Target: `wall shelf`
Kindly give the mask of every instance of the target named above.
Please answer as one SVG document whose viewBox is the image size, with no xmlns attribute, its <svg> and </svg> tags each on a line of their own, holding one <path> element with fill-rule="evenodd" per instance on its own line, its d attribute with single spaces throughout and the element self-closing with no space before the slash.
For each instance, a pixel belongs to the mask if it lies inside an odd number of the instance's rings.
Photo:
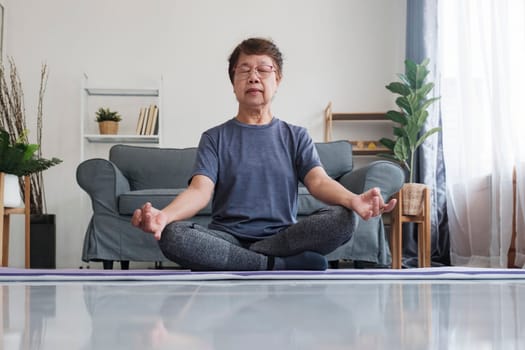
<svg viewBox="0 0 525 350">
<path fill-rule="evenodd" d="M 89 134 L 84 136 L 89 142 L 98 143 L 159 143 L 159 135 L 105 135 Z"/>
<path fill-rule="evenodd" d="M 330 118 L 334 121 L 387 121 L 390 120 L 386 118 L 385 113 L 332 113 Z"/>
<path fill-rule="evenodd" d="M 325 130 L 324 141 L 328 142 L 332 140 L 332 131 L 334 122 L 356 122 L 390 124 L 394 125 L 391 120 L 386 117 L 386 113 L 371 112 L 371 113 L 364 112 L 352 113 L 343 113 L 339 112 L 335 113 L 332 110 L 332 104 L 330 101 L 325 110 Z M 391 153 L 391 151 L 379 143 L 379 140 L 349 140 L 353 147 L 353 155 L 360 156 L 373 156 L 379 153 Z"/>
<path fill-rule="evenodd" d="M 85 87 L 85 90 L 89 96 L 159 96 L 159 89 L 151 88 L 153 89 L 134 89 L 112 88 L 97 88 Z"/>
</svg>

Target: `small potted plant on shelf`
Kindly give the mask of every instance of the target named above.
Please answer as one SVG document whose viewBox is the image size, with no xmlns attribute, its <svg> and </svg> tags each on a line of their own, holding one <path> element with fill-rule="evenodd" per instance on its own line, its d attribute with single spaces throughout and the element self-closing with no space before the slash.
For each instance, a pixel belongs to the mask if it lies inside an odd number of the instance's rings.
<svg viewBox="0 0 525 350">
<path fill-rule="evenodd" d="M 112 111 L 108 108 L 101 107 L 97 110 L 96 115 L 96 120 L 99 124 L 99 128 L 100 134 L 118 134 L 118 129 L 119 123 L 122 119 L 120 115 L 117 111 Z"/>
<path fill-rule="evenodd" d="M 418 215 L 422 207 L 421 203 L 425 184 L 414 184 L 414 160 L 416 149 L 428 138 L 442 129 L 437 127 L 432 128 L 421 135 L 419 135 L 429 115 L 428 108 L 440 97 L 427 97 L 433 88 L 435 83 L 425 81 L 430 71 L 426 68 L 430 60 L 426 59 L 417 64 L 410 60 L 405 60 L 405 74 L 399 74 L 400 82 L 393 82 L 385 87 L 395 94 L 401 95 L 394 101 L 400 109 L 399 111 L 390 110 L 386 114 L 387 118 L 396 123 L 393 130 L 395 139 L 383 138 L 379 142 L 390 150 L 392 154 L 379 154 L 399 162 L 408 170 L 408 182 L 403 188 L 403 212 L 407 215 Z M 414 202 L 409 201 L 408 198 L 415 198 Z"/>
</svg>

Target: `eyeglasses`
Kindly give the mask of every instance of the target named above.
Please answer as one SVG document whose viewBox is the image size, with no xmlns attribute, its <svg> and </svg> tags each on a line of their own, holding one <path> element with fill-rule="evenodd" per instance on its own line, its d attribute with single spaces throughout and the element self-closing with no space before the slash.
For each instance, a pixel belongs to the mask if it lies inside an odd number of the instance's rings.
<svg viewBox="0 0 525 350">
<path fill-rule="evenodd" d="M 260 65 L 252 68 L 249 66 L 245 65 L 241 65 L 241 66 L 235 68 L 236 75 L 234 76 L 240 79 L 248 79 L 251 75 L 252 71 L 256 72 L 255 73 L 258 77 L 263 79 L 269 77 L 271 73 L 275 71 L 274 67 L 270 65 Z"/>
</svg>

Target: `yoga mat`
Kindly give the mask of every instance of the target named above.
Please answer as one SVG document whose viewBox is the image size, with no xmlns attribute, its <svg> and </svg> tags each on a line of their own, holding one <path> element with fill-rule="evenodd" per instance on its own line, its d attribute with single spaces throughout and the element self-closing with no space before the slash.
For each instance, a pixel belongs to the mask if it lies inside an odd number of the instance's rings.
<svg viewBox="0 0 525 350">
<path fill-rule="evenodd" d="M 0 282 L 27 281 L 185 281 L 230 280 L 525 280 L 525 269 L 507 269 L 460 267 L 437 267 L 433 268 L 419 268 L 395 270 L 389 269 L 332 269 L 324 271 L 228 271 L 206 272 L 194 272 L 187 270 L 158 270 L 154 269 L 124 270 L 69 269 L 32 269 L 0 268 Z"/>
</svg>

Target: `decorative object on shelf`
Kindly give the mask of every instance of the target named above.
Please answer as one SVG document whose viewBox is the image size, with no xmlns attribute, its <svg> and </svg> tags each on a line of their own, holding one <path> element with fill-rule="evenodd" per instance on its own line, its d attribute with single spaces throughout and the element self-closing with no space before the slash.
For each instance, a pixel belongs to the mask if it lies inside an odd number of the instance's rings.
<svg viewBox="0 0 525 350">
<path fill-rule="evenodd" d="M 0 170 L 20 176 L 24 175 L 25 180 L 19 179 L 19 184 L 25 194 L 28 189 L 31 195 L 27 198 L 26 212 L 31 218 L 26 220 L 26 225 L 31 221 L 31 231 L 26 226 L 26 267 L 31 267 L 28 254 L 30 241 L 30 232 L 38 231 L 33 225 L 33 221 L 43 216 L 54 216 L 54 214 L 47 214 L 45 195 L 42 171 L 63 162 L 59 159 L 54 157 L 50 159 L 42 158 L 43 105 L 43 100 L 48 78 L 47 65 L 43 64 L 41 70 L 36 121 L 37 127 L 36 144 L 29 143 L 28 136 L 28 130 L 26 122 L 22 85 L 13 59 L 9 58 L 10 73 L 7 73 L 3 65 L 0 65 L 0 113 L 0 159 L 5 160 Z M 55 230 L 53 223 L 53 240 Z M 2 233 L 9 235 L 8 231 Z M 27 207 L 31 208 L 28 212 Z"/>
<path fill-rule="evenodd" d="M 381 152 L 389 152 L 389 149 L 381 145 L 378 140 L 361 140 L 359 141 L 349 141 L 352 145 L 352 154 L 355 155 L 373 156 Z"/>
<path fill-rule="evenodd" d="M 159 110 L 157 106 L 152 103 L 149 107 L 141 108 L 140 107 L 140 111 L 136 129 L 136 135 L 158 135 L 158 116 Z"/>
<path fill-rule="evenodd" d="M 400 111 L 389 110 L 385 116 L 397 124 L 393 129 L 396 139 L 381 138 L 379 142 L 394 153 L 392 154 L 382 153 L 378 155 L 403 163 L 409 174 L 408 183 L 402 188 L 405 207 L 402 212 L 407 215 L 419 215 L 422 208 L 424 184 L 414 184 L 414 159 L 417 148 L 430 136 L 440 131 L 439 127 L 432 128 L 421 135 L 419 135 L 429 115 L 428 109 L 432 103 L 439 99 L 439 97 L 426 98 L 434 86 L 434 82 L 425 82 L 430 70 L 426 69 L 430 60 L 426 59 L 419 64 L 407 59 L 405 63 L 405 74 L 399 74 L 400 82 L 393 82 L 385 87 L 395 94 L 401 95 L 395 101 Z M 415 204 L 409 203 L 411 198 L 415 200 Z"/>
<path fill-rule="evenodd" d="M 118 134 L 119 122 L 123 119 L 117 111 L 112 111 L 108 108 L 101 107 L 97 110 L 96 115 L 96 120 L 99 124 L 99 128 L 100 134 L 112 134 L 110 135 Z"/>
</svg>

